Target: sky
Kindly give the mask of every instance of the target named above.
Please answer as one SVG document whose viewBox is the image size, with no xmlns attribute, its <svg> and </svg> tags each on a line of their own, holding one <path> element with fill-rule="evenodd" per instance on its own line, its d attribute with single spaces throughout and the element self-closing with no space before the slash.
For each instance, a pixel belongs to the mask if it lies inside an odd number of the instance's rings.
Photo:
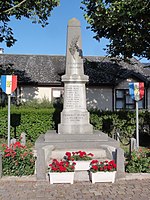
<svg viewBox="0 0 150 200">
<path fill-rule="evenodd" d="M 39 24 L 34 24 L 28 19 L 24 19 L 20 21 L 13 19 L 11 20 L 10 25 L 13 28 L 14 36 L 17 40 L 17 41 L 13 47 L 8 48 L 4 43 L 0 44 L 0 47 L 4 48 L 4 53 L 13 54 L 36 54 L 49 55 L 47 54 L 54 55 L 66 55 L 66 41 L 67 25 L 69 20 L 75 17 L 79 20 L 81 24 L 82 43 L 83 55 L 97 55 L 102 56 L 107 54 L 102 50 L 105 46 L 105 39 L 100 43 L 93 38 L 93 34 L 90 30 L 85 27 L 89 26 L 83 16 L 83 12 L 80 8 L 81 4 L 81 0 L 60 0 L 60 6 L 55 7 L 49 20 L 49 24 L 43 29 Z"/>
<path fill-rule="evenodd" d="M 9 54 L 28 54 L 51 55 L 66 55 L 66 41 L 67 25 L 69 20 L 75 17 L 79 20 L 81 24 L 82 44 L 83 55 L 85 56 L 89 55 L 90 56 L 105 56 L 106 52 L 103 50 L 108 42 L 106 39 L 102 39 L 100 43 L 93 38 L 94 34 L 90 29 L 86 29 L 88 25 L 83 15 L 85 13 L 80 8 L 81 4 L 81 0 L 60 0 L 60 6 L 55 7 L 49 20 L 49 24 L 43 29 L 39 24 L 32 24 L 31 20 L 27 19 L 18 20 L 12 19 L 9 25 L 13 28 L 14 36 L 17 40 L 14 46 L 10 47 L 11 48 L 6 47 L 5 43 L 0 43 L 0 47 L 4 49 L 4 53 Z M 147 62 L 144 58 L 142 62 Z"/>
</svg>

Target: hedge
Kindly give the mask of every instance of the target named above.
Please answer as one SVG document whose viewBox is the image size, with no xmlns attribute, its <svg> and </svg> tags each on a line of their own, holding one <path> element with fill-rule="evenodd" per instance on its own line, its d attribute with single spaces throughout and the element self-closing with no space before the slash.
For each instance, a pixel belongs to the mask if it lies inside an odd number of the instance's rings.
<svg viewBox="0 0 150 200">
<path fill-rule="evenodd" d="M 39 135 L 46 132 L 46 131 L 50 129 L 54 129 L 54 122 L 53 117 L 54 109 L 40 108 L 41 109 L 29 108 L 14 108 L 12 109 L 11 110 L 11 116 L 15 114 L 15 119 L 16 117 L 16 116 L 20 116 L 20 125 L 16 127 L 16 136 L 19 137 L 22 132 L 25 132 L 28 140 L 32 141 L 30 142 L 35 142 Z M 0 109 L 0 137 L 3 138 L 7 138 L 7 112 L 8 112 L 6 108 L 2 109 Z M 13 138 L 15 133 L 14 134 L 15 130 L 13 126 L 11 126 L 11 138 Z M 16 120 L 12 120 L 16 123 L 17 123 Z"/>
<path fill-rule="evenodd" d="M 37 138 L 38 138 L 40 134 L 44 134 L 48 130 L 52 130 L 57 128 L 57 125 L 60 121 L 60 114 L 62 107 L 51 106 L 47 108 L 45 107 L 25 107 L 17 107 L 12 106 L 11 109 L 11 116 L 15 115 L 16 120 L 16 116 L 20 116 L 20 122 L 16 128 L 16 135 L 18 138 L 23 131 L 27 134 L 27 139 L 34 143 Z M 94 127 L 94 129 L 100 130 L 106 133 L 112 137 L 115 131 L 119 130 L 122 139 L 126 138 L 129 139 L 135 135 L 136 123 L 135 112 L 120 111 L 118 112 L 104 111 L 94 110 L 90 110 L 90 122 Z M 149 130 L 144 129 L 144 125 L 148 125 L 150 129 L 150 112 L 146 111 L 139 111 L 139 120 L 140 134 L 146 134 L 149 136 L 150 133 Z M 7 139 L 7 108 L 0 108 L 0 137 Z M 15 130 L 13 126 L 11 126 L 11 138 L 13 138 L 15 134 Z M 14 123 L 18 123 L 16 121 L 10 120 Z"/>
<path fill-rule="evenodd" d="M 106 133 L 110 136 L 113 137 L 113 133 L 114 135 L 117 131 L 120 135 L 120 139 L 122 143 L 125 139 L 128 143 L 131 137 L 136 137 L 135 133 L 136 129 L 136 115 L 135 111 L 119 111 L 113 112 L 109 111 L 91 110 L 90 109 L 91 116 L 90 114 L 91 124 L 95 127 L 93 128 L 98 129 Z M 141 140 L 141 144 L 142 143 L 146 141 L 147 145 L 149 145 L 147 141 L 150 139 L 150 112 L 148 111 L 146 111 L 142 110 L 144 111 L 139 111 L 139 132 Z"/>
</svg>

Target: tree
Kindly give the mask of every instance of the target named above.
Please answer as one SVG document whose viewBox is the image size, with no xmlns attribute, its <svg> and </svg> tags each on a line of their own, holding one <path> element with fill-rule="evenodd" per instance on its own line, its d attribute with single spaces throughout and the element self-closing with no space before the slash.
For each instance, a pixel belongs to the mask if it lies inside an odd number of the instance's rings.
<svg viewBox="0 0 150 200">
<path fill-rule="evenodd" d="M 90 29 L 95 33 L 94 38 L 99 41 L 102 37 L 109 39 L 109 43 L 106 49 L 108 54 L 112 56 L 120 56 L 124 58 L 130 58 L 133 56 L 150 59 L 150 0 L 83 0 L 81 9 L 83 9 L 85 13 L 85 18 L 90 25 Z"/>
<path fill-rule="evenodd" d="M 51 12 L 53 9 L 55 7 L 59 5 L 59 0 L 0 0 L 0 42 L 6 42 L 6 44 L 8 47 L 12 46 L 15 42 L 16 40 L 13 35 L 13 31 L 11 27 L 9 27 L 9 22 L 11 19 L 11 17 L 15 17 L 15 19 L 20 20 L 24 17 L 32 20 L 33 23 L 38 23 L 42 25 L 42 27 L 45 27 L 48 23 L 48 18 L 51 14 Z"/>
</svg>

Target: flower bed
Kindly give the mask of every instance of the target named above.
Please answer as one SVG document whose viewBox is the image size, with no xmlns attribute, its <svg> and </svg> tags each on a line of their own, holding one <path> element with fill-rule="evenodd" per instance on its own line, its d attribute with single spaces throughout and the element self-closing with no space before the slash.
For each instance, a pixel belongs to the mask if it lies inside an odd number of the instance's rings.
<svg viewBox="0 0 150 200">
<path fill-rule="evenodd" d="M 139 150 L 137 151 L 134 150 L 131 154 L 131 155 L 127 161 L 126 166 L 125 168 L 126 172 L 133 173 L 150 173 L 150 149 L 147 149 L 139 148 Z"/>
<path fill-rule="evenodd" d="M 3 175 L 14 176 L 19 176 L 30 175 L 34 174 L 35 168 L 35 161 L 36 159 L 34 155 L 33 154 L 32 149 L 28 148 L 27 147 L 23 145 L 18 141 L 13 144 L 9 145 L 11 146 L 9 147 L 5 144 L 2 145 L 2 173 Z"/>
</svg>

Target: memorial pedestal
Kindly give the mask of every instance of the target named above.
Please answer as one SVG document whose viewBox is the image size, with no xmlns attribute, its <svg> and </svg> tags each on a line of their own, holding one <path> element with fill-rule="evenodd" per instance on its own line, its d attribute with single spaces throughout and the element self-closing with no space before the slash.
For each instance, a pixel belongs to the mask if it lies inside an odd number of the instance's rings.
<svg viewBox="0 0 150 200">
<path fill-rule="evenodd" d="M 84 75 L 83 60 L 82 50 L 81 35 L 81 31 L 80 22 L 74 18 L 68 21 L 67 43 L 66 64 L 66 68 L 65 75 L 62 76 L 62 81 L 64 84 L 64 97 L 63 110 L 61 114 L 61 121 L 58 127 L 58 134 L 54 131 L 48 131 L 45 135 L 41 135 L 36 142 L 35 145 L 38 153 L 37 158 L 37 179 L 45 179 L 45 168 L 48 159 L 52 152 L 60 148 L 63 152 L 63 149 L 76 149 L 81 150 L 85 149 L 89 150 L 94 148 L 100 151 L 104 148 L 107 152 L 110 158 L 114 157 L 115 152 L 115 148 L 119 148 L 119 143 L 100 131 L 93 131 L 93 127 L 89 121 L 89 113 L 86 106 L 86 87 L 85 85 L 88 81 L 89 77 Z M 42 161 L 45 160 L 45 162 Z"/>
</svg>

